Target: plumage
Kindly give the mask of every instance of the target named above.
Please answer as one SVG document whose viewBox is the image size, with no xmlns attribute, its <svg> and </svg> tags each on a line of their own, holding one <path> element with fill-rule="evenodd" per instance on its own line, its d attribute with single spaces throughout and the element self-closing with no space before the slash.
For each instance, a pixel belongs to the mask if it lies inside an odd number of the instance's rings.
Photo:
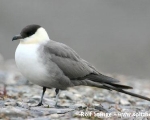
<svg viewBox="0 0 150 120">
<path fill-rule="evenodd" d="M 51 56 L 50 60 L 51 60 L 61 69 L 65 76 L 66 75 L 69 79 L 74 80 L 72 79 L 77 79 L 81 77 L 83 77 L 91 73 L 95 73 L 95 71 L 86 64 L 74 50 L 64 44 L 56 42 L 51 40 L 52 41 L 47 42 L 43 47 L 44 47 L 43 52 L 46 55 L 44 56 L 49 56 L 48 54 L 52 55 Z"/>
<path fill-rule="evenodd" d="M 38 25 L 30 25 L 28 26 L 22 30 L 21 35 L 17 35 L 12 39 L 15 40 L 19 39 L 20 43 L 16 51 L 15 57 L 16 63 L 22 74 L 30 81 L 43 87 L 43 93 L 39 105 L 42 105 L 42 101 L 46 88 L 56 88 L 56 94 L 58 94 L 60 88 L 61 90 L 65 89 L 69 87 L 77 86 L 81 85 L 97 87 L 106 89 L 110 90 L 114 90 L 137 97 L 150 101 L 150 98 L 149 98 L 129 92 L 124 90 L 125 89 L 132 89 L 132 87 L 124 85 L 119 84 L 119 81 L 115 79 L 105 75 L 101 74 L 96 68 L 86 61 L 79 56 L 73 49 L 66 45 L 62 43 L 57 42 L 50 39 L 45 29 L 41 27 Z"/>
<path fill-rule="evenodd" d="M 108 83 L 119 82 L 119 81 L 113 78 L 103 75 L 98 72 L 95 67 L 90 65 L 87 61 L 83 60 L 75 51 L 66 45 L 55 41 L 53 41 L 52 40 L 42 45 L 43 49 L 38 49 L 43 52 L 40 54 L 45 54 L 42 56 L 48 57 L 50 58 L 46 58 L 54 62 L 61 70 L 64 74 L 66 76 L 72 81 L 73 80 L 83 80 L 88 79 L 92 80 L 96 82 L 104 82 Z"/>
</svg>

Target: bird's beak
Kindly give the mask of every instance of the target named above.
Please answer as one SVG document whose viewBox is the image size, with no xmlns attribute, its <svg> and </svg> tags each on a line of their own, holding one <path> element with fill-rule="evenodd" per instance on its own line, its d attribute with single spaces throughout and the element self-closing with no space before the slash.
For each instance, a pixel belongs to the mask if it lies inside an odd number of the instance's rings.
<svg viewBox="0 0 150 120">
<path fill-rule="evenodd" d="M 20 34 L 15 36 L 12 38 L 12 41 L 22 39 L 23 38 Z"/>
</svg>

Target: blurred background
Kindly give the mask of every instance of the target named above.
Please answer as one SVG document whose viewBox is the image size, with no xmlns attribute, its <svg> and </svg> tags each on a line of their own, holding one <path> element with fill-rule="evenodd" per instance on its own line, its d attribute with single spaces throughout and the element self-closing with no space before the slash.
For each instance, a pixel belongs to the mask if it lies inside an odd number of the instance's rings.
<svg viewBox="0 0 150 120">
<path fill-rule="evenodd" d="M 150 79 L 150 13 L 150 0 L 84 0 L 31 0 L 14 0 L 10 2 L 10 0 L 1 0 L 0 3 L 0 52 L 6 61 L 10 59 L 14 59 L 15 50 L 19 42 L 20 41 L 11 41 L 13 36 L 20 33 L 21 29 L 27 25 L 32 24 L 38 24 L 44 27 L 47 31 L 51 39 L 57 41 L 64 43 L 68 45 L 74 49 L 80 56 L 92 64 L 97 68 L 104 73 L 119 74 L 141 78 Z"/>
</svg>

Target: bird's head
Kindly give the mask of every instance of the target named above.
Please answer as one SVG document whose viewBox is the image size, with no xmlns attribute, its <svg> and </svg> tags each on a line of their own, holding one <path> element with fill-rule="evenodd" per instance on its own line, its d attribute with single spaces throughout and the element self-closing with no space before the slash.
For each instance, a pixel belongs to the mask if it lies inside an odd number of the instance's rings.
<svg viewBox="0 0 150 120">
<path fill-rule="evenodd" d="M 21 33 L 20 34 L 13 37 L 12 41 L 16 40 L 20 40 L 20 43 L 23 44 L 36 44 L 50 40 L 50 39 L 45 29 L 39 25 L 35 25 L 35 24 L 33 25 L 29 25 L 22 29 Z"/>
</svg>

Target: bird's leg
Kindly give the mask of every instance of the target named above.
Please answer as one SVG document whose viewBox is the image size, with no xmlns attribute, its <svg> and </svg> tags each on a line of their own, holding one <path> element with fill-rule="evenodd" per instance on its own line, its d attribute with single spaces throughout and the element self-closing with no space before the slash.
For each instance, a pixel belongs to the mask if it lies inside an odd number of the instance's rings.
<svg viewBox="0 0 150 120">
<path fill-rule="evenodd" d="M 42 103 L 45 91 L 46 91 L 46 87 L 43 87 L 43 91 L 39 104 L 36 106 L 39 106 L 44 105 Z"/>
<path fill-rule="evenodd" d="M 57 103 L 58 101 L 59 93 L 59 89 L 56 88 L 55 90 L 56 94 L 56 100 L 55 107 L 58 107 Z"/>
</svg>

